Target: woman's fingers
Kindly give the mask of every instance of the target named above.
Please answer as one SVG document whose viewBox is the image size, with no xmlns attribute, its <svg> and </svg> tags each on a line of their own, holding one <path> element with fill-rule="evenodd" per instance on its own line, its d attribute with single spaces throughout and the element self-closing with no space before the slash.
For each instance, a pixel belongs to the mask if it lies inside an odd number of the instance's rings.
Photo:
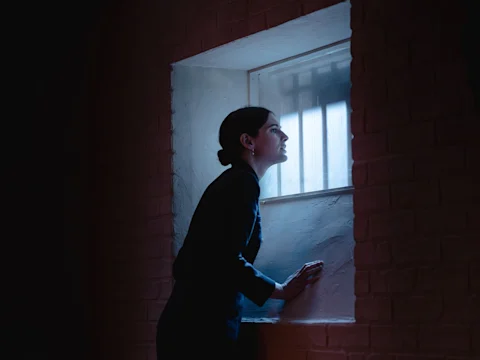
<svg viewBox="0 0 480 360">
<path fill-rule="evenodd" d="M 307 278 L 319 272 L 323 267 L 323 261 L 315 261 L 317 262 L 313 262 L 305 264 L 300 271 L 299 275 L 304 278 Z"/>
</svg>

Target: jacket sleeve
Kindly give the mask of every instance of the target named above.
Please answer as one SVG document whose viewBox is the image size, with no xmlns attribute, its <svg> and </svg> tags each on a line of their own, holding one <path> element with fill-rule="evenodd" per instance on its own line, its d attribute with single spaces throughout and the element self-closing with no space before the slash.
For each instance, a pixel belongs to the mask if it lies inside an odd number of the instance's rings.
<svg viewBox="0 0 480 360">
<path fill-rule="evenodd" d="M 231 270 L 238 289 L 248 298 L 258 306 L 262 306 L 271 295 L 275 288 L 275 281 L 263 274 L 244 258 L 242 253 L 249 241 L 253 231 L 259 209 L 258 201 L 259 197 L 260 189 L 257 181 L 253 175 L 248 173 L 243 173 L 234 180 L 234 190 L 229 202 L 227 209 L 229 216 L 227 216 L 228 225 L 227 254 L 227 267 Z"/>
</svg>

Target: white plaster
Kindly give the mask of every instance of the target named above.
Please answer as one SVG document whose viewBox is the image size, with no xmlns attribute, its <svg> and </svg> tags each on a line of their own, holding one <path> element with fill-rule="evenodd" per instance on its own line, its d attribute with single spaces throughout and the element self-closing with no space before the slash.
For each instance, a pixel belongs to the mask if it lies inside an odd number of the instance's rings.
<svg viewBox="0 0 480 360">
<path fill-rule="evenodd" d="M 233 110 L 247 105 L 247 75 L 246 71 L 191 67 L 175 65 L 172 76 L 173 98 L 172 108 L 173 145 L 174 195 L 173 201 L 174 223 L 174 254 L 177 254 L 187 232 L 190 220 L 197 204 L 206 187 L 226 168 L 219 163 L 217 153 L 220 148 L 218 141 L 218 133 L 221 122 Z"/>
<path fill-rule="evenodd" d="M 322 321 L 337 322 L 352 321 L 354 317 L 354 274 L 353 251 L 354 244 L 353 233 L 353 206 L 351 194 L 345 194 L 301 199 L 294 199 L 284 202 L 273 202 L 261 206 L 264 241 L 255 263 L 256 267 L 279 282 L 283 282 L 288 276 L 307 262 L 319 259 L 324 260 L 325 264 L 321 279 L 288 304 L 278 300 L 270 300 L 261 308 L 247 300 L 244 316 L 252 318 L 270 318 L 282 321 Z"/>
<path fill-rule="evenodd" d="M 250 70 L 264 65 L 319 48 L 341 40 L 351 37 L 350 18 L 350 2 L 343 2 L 338 4 L 296 19 L 278 26 L 232 42 L 178 62 L 182 65 L 246 70 Z"/>
</svg>

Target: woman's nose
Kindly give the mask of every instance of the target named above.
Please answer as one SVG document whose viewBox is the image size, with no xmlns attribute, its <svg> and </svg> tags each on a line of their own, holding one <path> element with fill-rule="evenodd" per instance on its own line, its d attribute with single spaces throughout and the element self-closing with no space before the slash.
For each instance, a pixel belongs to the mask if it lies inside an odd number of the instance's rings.
<svg viewBox="0 0 480 360">
<path fill-rule="evenodd" d="M 283 132 L 282 133 L 282 141 L 287 141 L 289 139 L 287 135 Z"/>
</svg>

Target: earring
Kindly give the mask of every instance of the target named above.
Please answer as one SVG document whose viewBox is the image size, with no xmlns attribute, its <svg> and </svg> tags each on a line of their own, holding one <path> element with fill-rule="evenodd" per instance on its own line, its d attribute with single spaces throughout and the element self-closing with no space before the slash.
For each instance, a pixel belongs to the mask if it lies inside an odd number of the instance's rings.
<svg viewBox="0 0 480 360">
<path fill-rule="evenodd" d="M 255 153 L 253 149 L 251 153 L 253 157 L 254 155 L 255 157 Z"/>
</svg>

